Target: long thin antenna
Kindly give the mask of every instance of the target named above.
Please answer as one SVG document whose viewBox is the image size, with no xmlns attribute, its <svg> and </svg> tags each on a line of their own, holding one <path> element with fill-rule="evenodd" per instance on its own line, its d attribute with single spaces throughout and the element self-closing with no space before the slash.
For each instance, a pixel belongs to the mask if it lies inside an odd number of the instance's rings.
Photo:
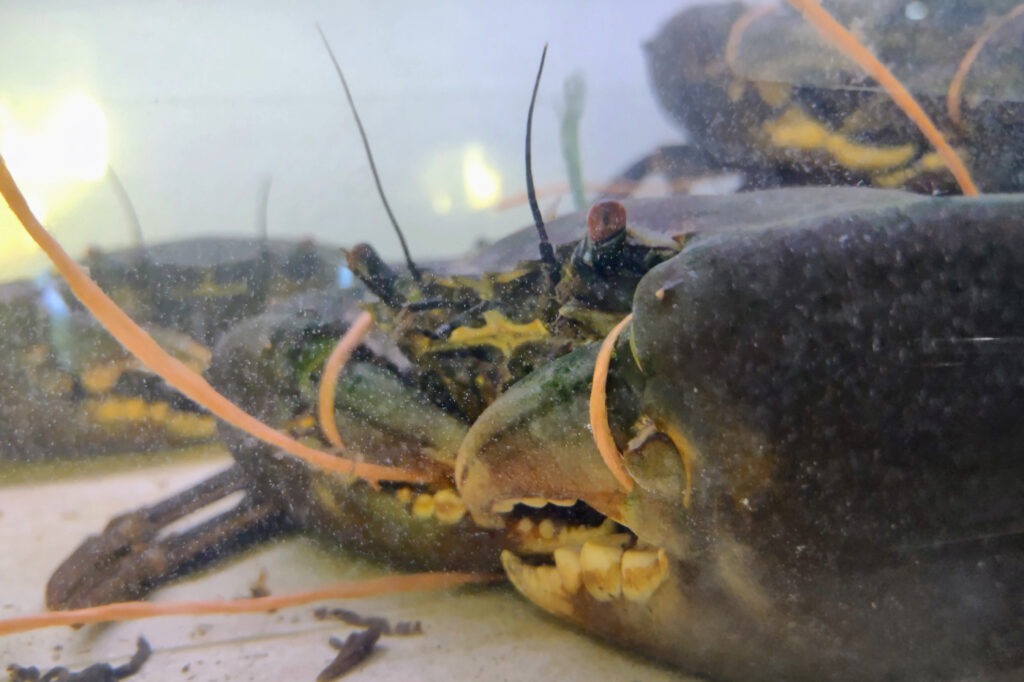
<svg viewBox="0 0 1024 682">
<path fill-rule="evenodd" d="M 534 109 L 540 82 L 543 71 L 548 45 L 545 44 L 536 77 L 529 107 L 526 135 L 525 154 L 527 194 L 531 210 L 538 233 L 540 241 L 539 247 L 541 260 L 550 270 L 553 274 L 557 272 L 557 262 L 543 220 L 537 199 L 532 170 L 532 125 Z"/>
<path fill-rule="evenodd" d="M 321 27 L 317 24 L 317 29 L 343 86 L 345 94 L 359 131 L 366 154 L 379 195 L 400 242 L 410 273 L 417 283 L 421 282 L 421 273 L 413 261 L 405 239 L 386 197 L 372 154 L 364 128 L 340 65 L 333 52 Z"/>
<path fill-rule="evenodd" d="M 133 203 L 126 189 L 112 166 L 108 165 L 106 173 L 118 201 L 125 213 L 130 225 L 135 242 L 140 251 L 145 251 L 145 242 L 140 220 L 136 211 Z"/>
</svg>

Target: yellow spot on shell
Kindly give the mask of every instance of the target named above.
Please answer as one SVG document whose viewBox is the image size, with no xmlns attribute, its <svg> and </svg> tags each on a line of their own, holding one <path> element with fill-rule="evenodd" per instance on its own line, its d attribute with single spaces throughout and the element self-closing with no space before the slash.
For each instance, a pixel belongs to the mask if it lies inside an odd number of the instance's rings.
<svg viewBox="0 0 1024 682">
<path fill-rule="evenodd" d="M 518 324 L 509 320 L 501 313 L 495 310 L 488 310 L 483 313 L 485 324 L 481 327 L 460 327 L 454 330 L 445 346 L 449 347 L 492 346 L 500 350 L 506 357 L 510 356 L 513 350 L 522 344 L 545 340 L 549 335 L 548 331 L 538 319 L 526 324 Z"/>
<path fill-rule="evenodd" d="M 168 433 L 181 439 L 199 440 L 212 439 L 216 434 L 217 427 L 215 418 L 204 415 L 174 412 L 167 419 L 165 426 Z"/>
<path fill-rule="evenodd" d="M 937 153 L 933 152 L 924 155 L 914 164 L 890 173 L 876 176 L 872 179 L 876 186 L 884 188 L 896 188 L 901 187 L 920 174 L 927 173 L 937 173 L 945 171 L 947 168 L 944 162 Z"/>
<path fill-rule="evenodd" d="M 927 172 L 935 172 L 947 170 L 946 164 L 937 152 L 931 152 L 922 156 L 918 163 L 921 168 Z"/>
<path fill-rule="evenodd" d="M 145 401 L 140 398 L 109 398 L 97 403 L 93 410 L 93 419 L 102 424 L 107 424 L 121 422 L 134 422 L 147 420 L 149 413 L 149 408 Z"/>
<path fill-rule="evenodd" d="M 818 121 L 808 116 L 798 107 L 790 107 L 781 116 L 764 124 L 763 128 L 768 137 L 769 144 L 775 147 L 809 151 L 825 152 L 846 169 L 868 172 L 893 169 L 908 163 L 914 158 L 914 148 L 912 144 L 884 147 L 867 145 L 854 142 L 840 134 L 831 131 Z"/>
<path fill-rule="evenodd" d="M 194 440 L 211 439 L 216 435 L 216 420 L 208 415 L 174 411 L 167 402 L 157 402 L 149 403 L 141 398 L 108 397 L 92 402 L 89 409 L 91 417 L 96 423 L 103 425 L 125 424 L 129 423 L 142 424 L 164 428 L 167 435 L 180 439 Z"/>
<path fill-rule="evenodd" d="M 110 363 L 87 368 L 80 373 L 80 380 L 83 388 L 89 393 L 96 394 L 105 392 L 111 389 L 116 383 L 124 368 L 122 364 L 118 363 Z"/>
<path fill-rule="evenodd" d="M 791 90 L 789 85 L 785 83 L 776 83 L 764 81 L 757 81 L 755 86 L 759 96 L 768 106 L 775 108 L 780 107 L 786 103 L 789 99 Z"/>
</svg>

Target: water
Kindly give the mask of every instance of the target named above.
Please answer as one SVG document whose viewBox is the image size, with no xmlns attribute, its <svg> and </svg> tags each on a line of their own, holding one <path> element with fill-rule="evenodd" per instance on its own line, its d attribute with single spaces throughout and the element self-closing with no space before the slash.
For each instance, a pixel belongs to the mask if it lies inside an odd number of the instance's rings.
<svg viewBox="0 0 1024 682">
<path fill-rule="evenodd" d="M 254 235 L 260 183 L 272 177 L 267 223 L 272 237 L 311 236 L 344 245 L 370 240 L 389 258 L 400 254 L 375 194 L 351 115 L 315 27 L 319 23 L 347 73 L 389 195 L 415 253 L 424 258 L 450 255 L 530 222 L 525 206 L 499 212 L 492 207 L 500 198 L 524 191 L 522 149 L 529 92 L 543 43 L 551 45 L 535 123 L 535 172 L 539 186 L 566 182 L 557 133 L 565 79 L 581 71 L 588 87 L 581 131 L 585 179 L 603 182 L 655 145 L 679 138 L 656 108 L 648 89 L 641 45 L 681 3 L 663 0 L 636 8 L 614 2 L 518 3 L 498 4 L 392 2 L 385 11 L 374 3 L 298 2 L 285 7 L 272 3 L 45 3 L 0 8 L 0 134 L 10 158 L 13 138 L 28 138 L 35 162 L 21 175 L 31 198 L 72 254 L 95 243 L 108 248 L 133 243 L 130 226 L 95 157 L 103 152 L 126 186 L 148 241 L 214 234 Z M 45 266 L 6 215 L 0 218 L 0 266 L 8 279 Z M 90 116 L 54 124 L 55 112 L 75 92 L 91 102 Z M 65 152 L 82 147 L 74 164 Z M 105 122 L 107 143 L 96 142 Z M 68 168 L 85 166 L 76 178 Z"/>
</svg>

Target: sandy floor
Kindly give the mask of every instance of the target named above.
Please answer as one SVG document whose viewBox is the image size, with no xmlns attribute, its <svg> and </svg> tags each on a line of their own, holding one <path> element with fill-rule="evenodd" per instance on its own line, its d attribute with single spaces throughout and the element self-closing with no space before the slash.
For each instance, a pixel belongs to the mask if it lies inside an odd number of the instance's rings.
<svg viewBox="0 0 1024 682">
<path fill-rule="evenodd" d="M 383 638 L 377 652 L 345 680 L 432 680 L 473 679 L 512 680 L 681 680 L 680 676 L 601 646 L 547 618 L 506 587 L 383 597 L 345 602 L 346 608 L 395 620 L 421 620 L 425 632 L 422 636 Z M 95 662 L 123 663 L 134 652 L 136 637 L 146 636 L 155 653 L 134 680 L 312 680 L 334 656 L 327 639 L 353 631 L 343 624 L 318 621 L 312 615 L 313 607 L 301 607 L 267 615 L 164 618 L 80 629 L 57 628 L 0 639 L 0 671 L 11 663 L 47 668 L 59 664 L 76 670 Z M 99 530 L 112 515 L 161 498 L 223 467 L 227 456 L 217 452 L 112 472 L 93 471 L 56 481 L 0 484 L 0 618 L 40 611 L 44 581 L 56 565 L 87 533 Z M 269 589 L 276 594 L 380 574 L 380 568 L 329 554 L 300 538 L 259 549 L 225 569 L 158 592 L 157 600 L 242 597 L 264 569 Z"/>
</svg>

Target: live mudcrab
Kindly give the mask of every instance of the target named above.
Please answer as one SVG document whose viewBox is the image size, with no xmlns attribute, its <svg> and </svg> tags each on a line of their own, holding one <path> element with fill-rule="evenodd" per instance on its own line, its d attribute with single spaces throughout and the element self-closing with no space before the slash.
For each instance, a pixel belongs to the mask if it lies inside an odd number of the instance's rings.
<svg viewBox="0 0 1024 682">
<path fill-rule="evenodd" d="M 453 478 L 462 502 L 444 494 L 441 507 L 466 524 L 462 503 L 483 535 L 497 537 L 503 566 L 518 589 L 547 610 L 589 631 L 713 679 L 1012 679 L 1021 672 L 1024 629 L 1021 426 L 1014 409 L 1022 397 L 1022 357 L 1015 346 L 1024 325 L 1020 197 L 934 198 L 891 192 L 835 188 L 599 205 L 587 217 L 588 238 L 551 263 L 539 260 L 512 275 L 471 280 L 393 277 L 371 265 L 367 281 L 383 300 L 374 309 L 400 349 L 426 367 L 451 346 L 455 331 L 493 349 L 495 328 L 507 335 L 524 308 L 556 339 L 520 366 L 506 352 L 440 396 L 426 394 L 420 404 L 473 414 L 472 427 L 455 437 L 425 439 L 420 427 L 399 454 L 426 453 L 422 467 Z M 319 510 L 344 507 L 351 492 L 370 494 L 370 486 L 312 475 L 301 484 Z M 387 515 L 393 521 L 424 496 L 419 519 L 441 524 L 438 491 L 385 485 L 396 493 Z M 633 318 L 606 337 L 611 357 L 605 399 L 589 401 L 597 339 L 630 308 Z M 593 442 L 595 406 L 608 405 L 612 440 L 626 445 L 624 456 L 603 457 Z M 446 305 L 416 306 L 405 292 L 435 286 Z M 603 303 L 624 292 L 625 307 L 592 309 L 594 291 Z M 600 247 L 640 238 L 605 262 Z M 562 527 L 565 508 L 590 531 Z M 459 441 L 457 455 L 436 455 L 448 438 Z M 621 279 L 608 285 L 581 275 L 592 272 Z M 420 400 L 407 386 L 387 394 Z M 571 216 L 564 223 L 581 231 L 584 217 Z M 459 375 L 442 361 L 440 375 Z"/>
</svg>

